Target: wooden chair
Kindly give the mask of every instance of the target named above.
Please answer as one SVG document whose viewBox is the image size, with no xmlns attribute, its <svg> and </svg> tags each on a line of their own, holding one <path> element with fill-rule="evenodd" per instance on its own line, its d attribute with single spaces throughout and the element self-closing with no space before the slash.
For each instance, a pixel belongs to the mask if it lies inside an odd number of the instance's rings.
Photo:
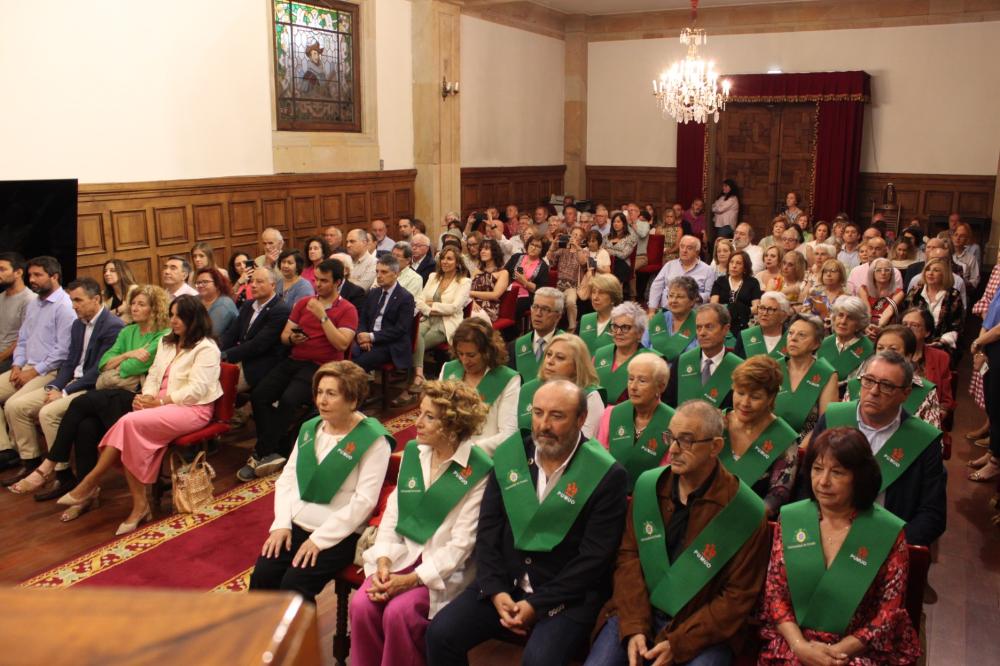
<svg viewBox="0 0 1000 666">
<path fill-rule="evenodd" d="M 906 593 L 906 608 L 915 629 L 919 632 L 922 608 L 931 559 L 930 549 L 926 546 L 908 545 L 909 565 Z"/>
</svg>

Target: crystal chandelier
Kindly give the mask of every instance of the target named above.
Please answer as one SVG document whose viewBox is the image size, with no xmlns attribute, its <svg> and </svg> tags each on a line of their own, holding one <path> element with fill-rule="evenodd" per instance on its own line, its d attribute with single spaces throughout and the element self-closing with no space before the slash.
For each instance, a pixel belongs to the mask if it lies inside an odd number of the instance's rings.
<svg viewBox="0 0 1000 666">
<path fill-rule="evenodd" d="M 683 61 L 676 62 L 657 79 L 653 81 L 653 93 L 658 107 L 664 115 L 670 115 L 679 123 L 697 122 L 705 124 L 710 116 L 718 123 L 720 113 L 729 97 L 730 80 L 723 80 L 719 91 L 719 75 L 714 66 L 714 62 L 702 59 L 698 54 L 698 47 L 708 42 L 705 30 L 693 27 L 684 28 L 680 35 L 680 43 L 687 47 L 687 54 Z M 692 0 L 692 24 L 696 18 L 697 0 Z"/>
</svg>

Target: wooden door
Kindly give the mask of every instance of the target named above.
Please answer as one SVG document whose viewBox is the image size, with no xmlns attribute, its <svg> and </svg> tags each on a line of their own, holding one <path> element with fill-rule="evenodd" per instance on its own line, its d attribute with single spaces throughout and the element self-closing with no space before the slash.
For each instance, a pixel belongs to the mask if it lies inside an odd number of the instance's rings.
<svg viewBox="0 0 1000 666">
<path fill-rule="evenodd" d="M 752 224 L 758 239 L 769 233 L 770 222 L 777 210 L 782 210 L 786 192 L 794 191 L 799 194 L 801 208 L 808 211 L 814 158 L 816 106 L 811 104 L 731 104 L 722 112 L 715 136 L 714 167 L 709 185 L 710 201 L 718 197 L 722 179 L 733 178 L 741 189 L 741 220 Z"/>
</svg>

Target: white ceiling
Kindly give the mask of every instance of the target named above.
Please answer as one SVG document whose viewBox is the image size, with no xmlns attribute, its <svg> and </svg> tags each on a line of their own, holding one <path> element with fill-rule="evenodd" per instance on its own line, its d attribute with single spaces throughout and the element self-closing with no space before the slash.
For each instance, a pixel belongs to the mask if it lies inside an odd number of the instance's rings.
<svg viewBox="0 0 1000 666">
<path fill-rule="evenodd" d="M 690 0 L 530 0 L 533 2 L 567 14 L 580 14 L 595 15 L 690 9 Z M 803 0 L 699 0 L 698 8 L 705 8 L 746 5 L 778 4 L 788 2 L 795 2 Z"/>
</svg>

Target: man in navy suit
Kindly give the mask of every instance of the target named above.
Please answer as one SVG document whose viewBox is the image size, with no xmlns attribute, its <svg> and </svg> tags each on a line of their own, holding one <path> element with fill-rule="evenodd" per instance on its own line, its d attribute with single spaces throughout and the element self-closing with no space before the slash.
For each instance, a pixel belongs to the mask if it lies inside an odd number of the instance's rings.
<svg viewBox="0 0 1000 666">
<path fill-rule="evenodd" d="M 238 316 L 221 336 L 220 343 L 222 361 L 239 364 L 241 369 L 238 391 L 245 392 L 258 383 L 279 362 L 287 355 L 286 347 L 281 342 L 280 337 L 291 312 L 290 308 L 276 293 L 277 276 L 273 269 L 265 267 L 255 269 L 251 285 L 253 300 L 243 303 Z"/>
<path fill-rule="evenodd" d="M 42 388 L 8 400 L 4 408 L 14 443 L 23 465 L 21 473 L 3 481 L 6 486 L 25 476 L 41 463 L 42 455 L 37 436 L 37 426 L 41 423 L 45 437 L 49 443 L 53 441 L 62 417 L 72 400 L 87 391 L 94 389 L 99 375 L 99 362 L 106 351 L 110 349 L 124 325 L 119 318 L 103 307 L 101 286 L 92 278 L 86 277 L 68 284 L 67 291 L 77 318 L 71 325 L 68 357 L 60 365 L 55 378 Z"/>
<path fill-rule="evenodd" d="M 391 254 L 380 256 L 377 261 L 375 287 L 369 291 L 360 313 L 358 331 L 352 349 L 352 360 L 366 371 L 370 371 L 390 361 L 397 369 L 409 369 L 412 365 L 412 331 L 415 308 L 414 297 L 398 283 L 399 261 Z"/>
</svg>

